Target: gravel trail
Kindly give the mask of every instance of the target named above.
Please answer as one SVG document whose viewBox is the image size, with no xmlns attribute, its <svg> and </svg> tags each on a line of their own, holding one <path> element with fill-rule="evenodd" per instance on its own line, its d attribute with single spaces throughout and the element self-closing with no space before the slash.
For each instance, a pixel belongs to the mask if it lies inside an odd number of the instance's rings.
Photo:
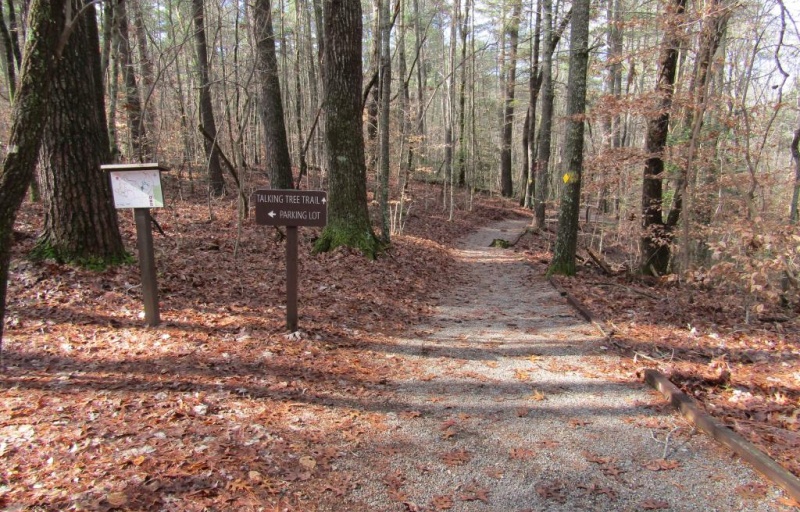
<svg viewBox="0 0 800 512">
<path fill-rule="evenodd" d="M 399 379 L 390 379 L 380 397 L 389 427 L 339 460 L 338 469 L 362 476 L 355 488 L 330 510 L 420 511 L 429 510 L 476 511 L 674 510 L 679 511 L 781 510 L 779 490 L 702 434 L 696 433 L 644 384 L 603 376 L 597 366 L 614 364 L 614 356 L 606 355 L 598 330 L 581 320 L 544 278 L 526 265 L 513 250 L 489 247 L 494 238 L 513 240 L 528 226 L 528 218 L 500 221 L 466 237 L 455 254 L 462 263 L 458 282 L 442 292 L 437 314 L 430 325 L 419 327 L 395 344 L 391 357 L 399 358 L 409 371 Z"/>
</svg>

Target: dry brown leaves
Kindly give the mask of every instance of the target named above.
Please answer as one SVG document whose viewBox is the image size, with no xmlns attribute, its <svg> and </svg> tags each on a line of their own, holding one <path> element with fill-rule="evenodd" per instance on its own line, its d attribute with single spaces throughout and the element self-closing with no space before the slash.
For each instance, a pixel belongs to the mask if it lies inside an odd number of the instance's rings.
<svg viewBox="0 0 800 512">
<path fill-rule="evenodd" d="M 343 451 L 386 428 L 386 414 L 375 407 L 388 379 L 401 369 L 388 335 L 420 325 L 430 313 L 436 290 L 444 288 L 455 266 L 447 248 L 467 230 L 508 213 L 497 205 L 477 203 L 474 213 L 457 212 L 457 221 L 448 224 L 433 187 L 417 186 L 413 191 L 416 203 L 404 235 L 395 237 L 389 253 L 373 262 L 345 248 L 314 256 L 310 250 L 318 229 L 300 229 L 300 331 L 289 336 L 285 329 L 285 248 L 275 229 L 255 226 L 252 219 L 244 221 L 237 245 L 236 199 L 230 197 L 210 203 L 200 194 L 176 200 L 175 182 L 167 182 L 169 208 L 153 212 L 168 236 L 154 235 L 163 325 L 153 329 L 143 327 L 139 271 L 135 263 L 98 272 L 50 262 L 31 262 L 23 256 L 34 244 L 43 216 L 41 205 L 24 204 L 16 224 L 3 348 L 5 371 L 0 377 L 0 465 L 4 478 L 1 501 L 34 509 L 161 510 L 176 499 L 184 510 L 256 510 L 262 508 L 309 511 L 335 504 L 358 483 L 359 476 L 332 470 Z M 119 212 L 126 247 L 135 248 L 134 224 L 128 211 Z"/>
<path fill-rule="evenodd" d="M 707 411 L 757 445 L 796 475 L 800 477 L 800 461 L 795 457 L 800 441 L 800 304 L 792 304 L 787 308 L 764 313 L 745 324 L 743 295 L 722 292 L 708 286 L 681 285 L 672 280 L 644 280 L 631 277 L 624 273 L 611 277 L 605 275 L 588 259 L 573 278 L 557 277 L 558 284 L 589 309 L 608 336 L 596 346 L 598 356 L 612 352 L 623 356 L 622 365 L 610 365 L 599 356 L 594 363 L 607 377 L 622 380 L 636 379 L 636 369 L 646 366 L 666 372 L 675 383 L 704 406 Z M 553 235 L 546 232 L 537 237 L 525 235 L 515 249 L 525 254 L 531 264 L 544 272 L 551 256 L 549 250 Z M 620 269 L 635 257 L 618 246 L 606 246 L 604 256 L 614 269 Z"/>
</svg>

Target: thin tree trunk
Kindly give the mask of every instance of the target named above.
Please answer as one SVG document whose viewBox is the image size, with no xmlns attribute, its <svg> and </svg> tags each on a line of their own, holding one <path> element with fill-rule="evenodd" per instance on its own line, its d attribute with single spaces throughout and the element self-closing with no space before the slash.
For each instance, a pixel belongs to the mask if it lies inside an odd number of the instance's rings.
<svg viewBox="0 0 800 512">
<path fill-rule="evenodd" d="M 211 96 L 205 25 L 205 20 L 203 0 L 192 0 L 194 26 L 195 26 L 194 34 L 197 58 L 197 65 L 200 117 L 203 130 L 216 140 L 217 132 Z M 204 138 L 205 153 L 208 160 L 208 170 L 210 193 L 214 196 L 222 196 L 225 192 L 225 185 L 220 162 L 218 146 Z"/>
<path fill-rule="evenodd" d="M 564 155 L 565 168 L 563 175 L 563 185 L 559 215 L 558 232 L 551 264 L 547 274 L 574 275 L 579 220 L 580 197 L 582 177 L 587 76 L 589 53 L 589 34 L 590 0 L 574 0 L 573 5 L 573 15 L 570 39 L 570 51 L 567 99 L 567 116 Z"/>
<path fill-rule="evenodd" d="M 458 137 L 459 143 L 459 147 L 457 164 L 458 170 L 458 184 L 463 187 L 466 183 L 466 140 L 465 136 L 466 92 L 466 84 L 467 70 L 466 66 L 467 44 L 467 40 L 469 33 L 469 16 L 472 5 L 472 0 L 466 0 L 463 19 L 461 26 L 461 57 L 460 61 L 461 73 L 461 78 L 459 88 L 459 118 L 458 125 L 459 133 Z"/>
<path fill-rule="evenodd" d="M 151 101 L 155 85 L 154 65 L 149 50 L 145 22 L 141 4 L 143 0 L 133 0 L 134 25 L 139 56 L 140 71 L 142 79 L 141 88 L 143 95 L 142 121 L 145 127 L 142 131 L 147 139 L 148 154 L 144 157 L 149 160 L 154 160 L 158 144 L 156 138 L 156 122 L 155 107 Z"/>
<path fill-rule="evenodd" d="M 549 163 L 551 151 L 552 123 L 554 104 L 554 87 L 552 78 L 553 58 L 555 47 L 555 38 L 553 32 L 553 11 L 552 0 L 543 0 L 542 4 L 545 48 L 546 48 L 542 65 L 542 78 L 541 85 L 543 96 L 541 121 L 537 144 L 538 153 L 535 166 L 536 170 L 535 175 L 534 210 L 533 227 L 541 229 L 545 229 L 546 202 L 548 197 L 549 173 Z"/>
<path fill-rule="evenodd" d="M 667 140 L 677 66 L 682 37 L 681 23 L 686 5 L 686 0 L 674 0 L 669 9 L 659 61 L 659 70 L 656 91 L 660 97 L 657 109 L 658 115 L 649 120 L 646 137 L 645 150 L 648 156 L 645 165 L 643 179 L 642 202 L 643 232 L 640 244 L 641 256 L 640 269 L 643 274 L 665 274 L 668 268 L 670 256 L 670 244 L 673 236 L 671 227 L 664 222 L 663 213 L 663 180 L 664 162 L 663 158 Z"/>
<path fill-rule="evenodd" d="M 2 9 L 2 2 L 0 2 L 0 43 L 2 43 L 3 54 L 3 67 L 6 77 L 10 97 L 12 104 L 16 91 L 16 64 L 13 50 L 12 39 L 5 22 L 5 16 Z"/>
<path fill-rule="evenodd" d="M 509 53 L 507 67 L 507 77 L 505 82 L 503 123 L 501 149 L 501 192 L 504 197 L 511 197 L 513 193 L 512 166 L 512 147 L 513 129 L 514 101 L 516 85 L 516 76 L 517 58 L 522 0 L 516 0 L 512 6 L 511 18 L 506 27 L 506 32 L 509 43 Z"/>
<path fill-rule="evenodd" d="M 563 33 L 572 18 L 572 10 L 568 11 L 560 23 L 557 29 L 554 29 L 552 0 L 543 0 L 545 54 L 540 75 L 537 79 L 543 91 L 542 104 L 542 116 L 537 143 L 536 142 L 538 157 L 536 162 L 535 187 L 533 194 L 534 202 L 534 212 L 533 227 L 541 229 L 545 228 L 546 203 L 549 193 L 550 170 L 549 166 L 551 154 L 553 113 L 554 109 L 553 60 L 553 55 Z"/>
<path fill-rule="evenodd" d="M 258 79 L 261 89 L 260 113 L 263 126 L 266 155 L 266 160 L 269 164 L 270 182 L 273 189 L 293 189 L 292 170 L 285 125 L 277 59 L 272 21 L 270 0 L 256 0 L 254 8 L 255 33 L 256 37 Z"/>
<path fill-rule="evenodd" d="M 142 121 L 143 111 L 130 47 L 127 11 L 127 0 L 118 0 L 115 9 L 116 26 L 119 38 L 118 54 L 125 85 L 125 109 L 127 113 L 127 123 L 130 139 L 130 149 L 129 154 L 131 159 L 140 162 L 147 160 L 151 154 L 147 139 L 146 127 Z"/>
<path fill-rule="evenodd" d="M 420 0 L 413 0 L 415 40 L 415 52 L 418 60 L 417 71 L 417 100 L 416 123 L 416 136 L 419 138 L 418 151 L 423 157 L 427 154 L 427 149 L 425 123 L 425 89 L 427 81 L 424 47 L 422 42 L 421 19 L 421 15 L 419 5 Z"/>
<path fill-rule="evenodd" d="M 456 68 L 457 29 L 460 16 L 460 0 L 454 0 L 450 32 L 450 44 L 448 58 L 448 66 L 450 74 L 447 80 L 446 98 L 443 98 L 445 109 L 445 179 L 443 190 L 450 189 L 449 220 L 452 221 L 454 217 L 454 199 L 456 178 L 453 167 L 453 157 L 454 143 L 453 136 L 455 113 L 455 90 Z M 448 198 L 445 193 L 444 198 Z"/>
<path fill-rule="evenodd" d="M 390 167 L 389 163 L 390 147 L 389 139 L 390 119 L 391 71 L 390 37 L 392 22 L 389 5 L 389 0 L 382 0 L 380 11 L 381 28 L 380 33 L 380 117 L 380 170 L 379 177 L 380 187 L 379 204 L 381 216 L 381 241 L 387 244 L 390 240 L 389 197 L 389 181 Z"/>
<path fill-rule="evenodd" d="M 108 57 L 108 71 L 106 80 L 107 90 L 109 101 L 107 118 L 108 122 L 108 132 L 110 156 L 110 162 L 118 162 L 121 153 L 118 142 L 118 138 L 116 126 L 117 110 L 119 91 L 120 34 L 117 28 L 118 20 L 115 9 L 112 2 L 107 2 L 104 8 L 104 14 L 107 16 L 106 21 L 108 27 L 107 31 L 110 36 L 110 40 Z"/>
<path fill-rule="evenodd" d="M 194 155 L 193 146 L 191 141 L 190 130 L 186 108 L 184 103 L 185 99 L 183 91 L 183 82 L 180 58 L 175 58 L 176 100 L 179 111 L 182 144 L 183 148 L 182 164 L 186 164 L 194 160 Z M 173 6 L 170 0 L 167 6 L 170 31 L 170 37 L 173 42 L 177 42 L 176 31 L 176 24 L 173 18 Z"/>
<path fill-rule="evenodd" d="M 535 186 L 535 178 L 537 166 L 536 159 L 536 138 L 537 104 L 541 84 L 540 77 L 540 66 L 539 62 L 542 16 L 541 2 L 538 2 L 536 13 L 531 61 L 531 75 L 529 80 L 528 141 L 529 147 L 526 147 L 526 159 L 529 163 L 529 173 L 522 182 L 525 186 L 523 200 L 523 207 L 532 209 Z"/>
<path fill-rule="evenodd" d="M 370 80 L 370 89 L 367 101 L 366 123 L 367 139 L 367 174 L 377 173 L 377 169 L 379 153 L 378 142 L 378 120 L 380 101 L 380 87 L 374 87 L 375 80 Z M 378 78 L 379 74 L 381 50 L 381 28 L 380 21 L 381 3 L 390 0 L 373 0 L 372 4 L 373 12 L 373 19 L 371 45 L 368 76 Z"/>
<path fill-rule="evenodd" d="M 15 5 L 13 0 L 6 0 L 8 22 L 8 28 L 11 39 L 11 45 L 17 69 L 21 69 L 22 55 L 20 47 L 20 40 L 24 38 L 25 32 L 25 28 L 20 26 L 17 20 L 16 10 Z M 25 0 L 26 4 L 31 0 Z"/>
</svg>

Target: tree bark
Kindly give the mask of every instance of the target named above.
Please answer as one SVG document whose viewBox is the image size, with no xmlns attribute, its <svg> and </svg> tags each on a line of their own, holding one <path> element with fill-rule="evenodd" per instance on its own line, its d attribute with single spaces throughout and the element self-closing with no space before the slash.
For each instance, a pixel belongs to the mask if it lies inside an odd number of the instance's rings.
<svg viewBox="0 0 800 512">
<path fill-rule="evenodd" d="M 459 88 L 459 106 L 458 113 L 459 117 L 458 124 L 459 136 L 458 134 L 459 148 L 457 160 L 458 176 L 458 184 L 463 187 L 466 183 L 466 154 L 467 150 L 466 145 L 465 129 L 466 109 L 466 86 L 467 70 L 466 66 L 467 40 L 469 33 L 469 16 L 472 5 L 472 0 L 466 0 L 464 11 L 463 20 L 461 24 L 461 57 L 460 61 L 461 73 L 461 78 Z"/>
<path fill-rule="evenodd" d="M 542 20 L 541 13 L 541 3 L 539 3 L 536 10 L 532 52 L 531 59 L 531 75 L 529 79 L 529 107 L 526 115 L 527 125 L 527 144 L 524 144 L 525 158 L 528 163 L 528 172 L 523 178 L 524 190 L 522 194 L 522 207 L 533 209 L 533 196 L 535 188 L 536 160 L 536 128 L 538 99 L 541 83 L 539 79 L 540 69 L 539 59 L 540 55 L 541 31 Z"/>
<path fill-rule="evenodd" d="M 3 66 L 6 76 L 10 98 L 12 103 L 16 92 L 16 63 L 13 48 L 12 39 L 5 22 L 5 18 L 2 7 L 2 3 L 0 0 L 0 43 L 2 43 L 3 54 Z"/>
<path fill-rule="evenodd" d="M 110 161 L 108 137 L 100 62 L 99 36 L 94 6 L 82 0 L 71 0 L 73 14 L 85 10 L 70 22 L 76 25 L 51 77 L 48 118 L 43 135 L 40 156 L 40 183 L 45 206 L 44 226 L 34 253 L 41 258 L 52 258 L 58 261 L 92 265 L 103 265 L 121 262 L 126 257 L 112 200 L 108 176 L 101 172 L 100 165 Z"/>
<path fill-rule="evenodd" d="M 554 249 L 553 260 L 547 274 L 574 275 L 579 223 L 579 214 L 583 159 L 585 114 L 589 52 L 589 36 L 590 0 L 575 0 L 573 4 L 573 14 L 570 38 L 570 49 L 567 110 L 567 121 L 564 154 L 565 170 L 562 177 L 564 184 L 562 191 L 557 238 Z"/>
<path fill-rule="evenodd" d="M 136 77 L 135 67 L 133 62 L 130 45 L 128 24 L 127 7 L 128 0 L 118 0 L 114 8 L 115 24 L 118 35 L 118 49 L 119 61 L 125 85 L 125 109 L 127 113 L 127 123 L 131 144 L 129 158 L 142 163 L 150 159 L 151 154 L 147 139 L 146 127 L 143 123 L 143 117 L 141 99 Z"/>
<path fill-rule="evenodd" d="M 389 5 L 389 0 L 381 0 L 380 17 L 380 105 L 379 122 L 380 138 L 379 142 L 380 148 L 380 164 L 379 181 L 380 187 L 379 202 L 381 222 L 381 238 L 383 243 L 389 243 L 390 237 L 389 205 L 390 143 L 389 133 L 390 127 L 391 69 L 390 39 L 392 23 Z"/>
<path fill-rule="evenodd" d="M 19 85 L 11 116 L 11 127 L 7 151 L 0 172 L 0 345 L 2 341 L 12 239 L 12 232 L 17 212 L 33 177 L 45 124 L 50 88 L 57 58 L 57 48 L 65 26 L 65 5 L 67 0 L 32 0 L 29 7 L 28 22 L 28 36 L 21 68 Z"/>
<path fill-rule="evenodd" d="M 517 51 L 518 51 L 519 31 L 522 4 L 521 0 L 515 0 L 512 6 L 511 18 L 508 22 L 506 28 L 506 35 L 509 41 L 509 51 L 505 84 L 504 99 L 503 127 L 501 137 L 501 192 L 504 197 L 511 197 L 513 193 L 512 166 L 512 149 L 514 102 L 516 83 Z"/>
<path fill-rule="evenodd" d="M 361 88 L 363 76 L 362 61 L 362 14 L 360 0 L 329 0 L 324 3 L 325 50 L 323 58 L 324 92 L 326 99 L 326 137 L 329 172 L 328 224 L 315 244 L 315 251 L 320 252 L 328 251 L 342 245 L 360 249 L 367 257 L 375 258 L 381 245 L 372 230 L 367 207 Z"/>
<path fill-rule="evenodd" d="M 145 127 L 143 131 L 147 139 L 146 144 L 149 154 L 145 157 L 152 161 L 157 153 L 158 142 L 156 138 L 156 119 L 155 108 L 152 101 L 153 92 L 155 85 L 154 65 L 150 54 L 142 5 L 142 0 L 134 0 L 132 4 L 134 17 L 134 25 L 138 50 L 141 81 L 143 122 Z"/>
<path fill-rule="evenodd" d="M 669 9 L 659 61 L 659 73 L 656 87 L 656 91 L 660 98 L 657 107 L 657 115 L 649 119 L 645 144 L 645 150 L 648 156 L 645 164 L 642 195 L 642 223 L 643 233 L 640 242 L 641 257 L 640 272 L 649 275 L 666 273 L 670 258 L 670 244 L 673 236 L 672 228 L 664 222 L 663 209 L 664 150 L 666 146 L 674 89 L 676 70 L 682 38 L 680 25 L 686 5 L 686 0 L 674 0 Z"/>
<path fill-rule="evenodd" d="M 543 16 L 545 51 L 541 70 L 542 74 L 541 86 L 542 90 L 542 108 L 540 129 L 536 146 L 538 152 L 535 165 L 534 213 L 533 226 L 540 229 L 545 229 L 546 200 L 548 196 L 549 174 L 549 163 L 551 151 L 552 123 L 554 104 L 554 87 L 552 78 L 553 56 L 555 48 L 555 40 L 553 26 L 553 11 L 552 0 L 544 0 L 542 4 Z"/>
<path fill-rule="evenodd" d="M 256 0 L 254 7 L 254 15 L 257 56 L 257 69 L 261 95 L 259 111 L 264 130 L 265 152 L 271 186 L 277 189 L 293 189 L 291 161 L 288 145 L 285 123 L 273 29 L 270 0 Z"/>
<path fill-rule="evenodd" d="M 417 99 L 416 122 L 416 135 L 419 140 L 418 145 L 418 152 L 424 160 L 427 150 L 425 123 L 425 89 L 427 81 L 427 75 L 425 65 L 425 58 L 424 47 L 422 42 L 421 19 L 421 15 L 419 5 L 420 0 L 413 0 L 414 23 L 415 39 L 415 52 L 418 60 L 417 71 Z"/>
<path fill-rule="evenodd" d="M 380 19 L 381 3 L 389 0 L 372 0 L 373 18 L 369 71 L 367 76 L 372 78 L 368 85 L 368 97 L 366 101 L 367 163 L 368 173 L 377 175 L 377 169 L 379 157 L 378 136 L 378 121 L 380 102 L 380 87 L 375 87 L 375 83 L 379 76 L 381 53 L 381 30 Z"/>
<path fill-rule="evenodd" d="M 205 27 L 204 0 L 192 0 L 193 18 L 195 27 L 194 35 L 197 59 L 197 65 L 200 119 L 204 130 L 213 138 L 217 138 L 217 130 L 214 115 L 210 87 L 209 68 Z M 225 185 L 217 145 L 204 139 L 204 145 L 206 156 L 208 160 L 208 172 L 210 192 L 213 196 L 220 196 L 225 194 Z"/>
<path fill-rule="evenodd" d="M 794 132 L 791 144 L 791 153 L 794 166 L 794 175 L 793 192 L 790 210 L 789 220 L 791 224 L 796 224 L 800 220 L 798 212 L 798 203 L 800 200 L 800 125 Z"/>
</svg>

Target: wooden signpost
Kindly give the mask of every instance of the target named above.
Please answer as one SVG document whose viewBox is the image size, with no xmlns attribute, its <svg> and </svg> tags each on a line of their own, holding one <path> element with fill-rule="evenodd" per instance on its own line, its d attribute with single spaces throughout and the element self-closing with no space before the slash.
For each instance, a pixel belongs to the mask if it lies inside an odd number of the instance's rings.
<svg viewBox="0 0 800 512">
<path fill-rule="evenodd" d="M 145 163 L 143 164 L 124 164 L 102 165 L 101 169 L 109 173 L 115 206 L 118 209 L 133 208 L 135 218 L 145 317 L 147 325 L 153 327 L 160 323 L 160 318 L 152 233 L 150 209 L 164 207 L 163 191 L 161 183 L 161 172 L 169 170 L 156 163 Z"/>
<path fill-rule="evenodd" d="M 287 230 L 286 260 L 287 276 L 287 289 L 286 322 L 287 328 L 292 332 L 297 331 L 298 321 L 297 303 L 298 291 L 298 253 L 297 230 L 298 226 L 324 227 L 327 223 L 327 193 L 323 191 L 307 191 L 295 190 L 261 189 L 254 192 L 252 196 L 252 201 L 255 205 L 256 217 L 256 223 L 261 225 L 286 226 Z"/>
</svg>

